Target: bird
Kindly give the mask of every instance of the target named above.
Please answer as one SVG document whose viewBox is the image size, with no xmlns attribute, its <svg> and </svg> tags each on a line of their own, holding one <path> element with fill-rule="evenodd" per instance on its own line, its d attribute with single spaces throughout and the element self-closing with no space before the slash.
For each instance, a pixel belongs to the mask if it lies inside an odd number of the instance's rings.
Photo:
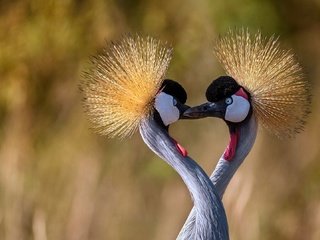
<svg viewBox="0 0 320 240">
<path fill-rule="evenodd" d="M 96 132 L 111 138 L 117 137 L 121 139 L 127 138 L 139 130 L 141 136 L 146 145 L 156 154 L 171 166 L 180 176 L 186 185 L 192 198 L 196 212 L 194 230 L 191 238 L 183 237 L 179 239 L 211 240 L 222 240 L 229 239 L 227 218 L 222 202 L 212 183 L 207 175 L 195 161 L 189 157 L 187 151 L 175 140 L 169 134 L 169 125 L 184 117 L 183 112 L 189 108 L 185 103 L 188 95 L 178 82 L 164 78 L 172 56 L 172 48 L 151 37 L 132 36 L 128 35 L 117 41 L 109 44 L 96 56 L 92 58 L 91 65 L 85 72 L 79 87 L 83 96 L 83 106 L 91 127 Z"/>
<path fill-rule="evenodd" d="M 208 102 L 185 110 L 184 115 L 195 119 L 207 117 L 217 117 L 223 119 L 229 129 L 230 141 L 218 162 L 210 178 L 216 188 L 221 199 L 231 179 L 253 147 L 257 134 L 259 123 L 270 132 L 283 139 L 293 137 L 303 129 L 307 117 L 310 112 L 310 105 L 311 99 L 309 82 L 303 77 L 302 69 L 291 50 L 282 49 L 278 39 L 274 37 L 263 37 L 260 31 L 251 34 L 247 28 L 239 30 L 229 30 L 227 34 L 216 41 L 214 48 L 214 53 L 225 70 L 227 74 L 216 79 L 208 86 L 205 94 Z M 193 208 L 180 234 L 192 234 L 194 225 L 195 213 Z"/>
</svg>

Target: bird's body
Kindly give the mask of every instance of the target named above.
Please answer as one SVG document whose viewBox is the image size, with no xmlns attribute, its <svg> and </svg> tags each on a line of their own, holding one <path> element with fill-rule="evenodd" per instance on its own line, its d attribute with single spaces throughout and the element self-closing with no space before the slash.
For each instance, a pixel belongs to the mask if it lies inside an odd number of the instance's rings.
<svg viewBox="0 0 320 240">
<path fill-rule="evenodd" d="M 237 34 L 232 33 L 218 42 L 215 48 L 216 55 L 226 70 L 228 76 L 219 77 L 209 85 L 206 94 L 208 102 L 199 106 L 186 110 L 186 92 L 176 81 L 163 80 L 171 58 L 171 50 L 152 38 L 127 37 L 117 43 L 109 45 L 101 54 L 94 58 L 92 68 L 87 72 L 81 87 L 84 98 L 84 107 L 93 127 L 98 133 L 112 137 L 117 136 L 122 138 L 132 135 L 138 127 L 142 137 L 149 148 L 176 170 L 186 184 L 194 203 L 194 207 L 186 223 L 178 237 L 181 240 L 228 240 L 228 225 L 221 199 L 226 188 L 232 177 L 251 149 L 255 140 L 258 122 L 279 136 L 291 136 L 302 128 L 309 109 L 308 85 L 301 77 L 301 69 L 290 51 L 282 51 L 275 40 L 262 38 L 260 33 L 252 36 L 244 30 Z M 171 138 L 168 132 L 169 125 L 184 116 L 195 118 L 208 117 L 218 117 L 223 119 L 229 127 L 230 141 L 210 179 L 200 167 L 187 155 L 185 150 Z"/>
<path fill-rule="evenodd" d="M 235 151 L 236 151 L 232 161 L 225 160 L 224 154 L 221 156 L 213 172 L 210 177 L 211 180 L 215 186 L 218 193 L 221 198 L 222 198 L 225 191 L 230 181 L 237 170 L 243 162 L 249 153 L 253 146 L 257 135 L 258 125 L 256 117 L 253 115 L 245 122 L 240 124 L 238 129 L 239 133 L 239 137 L 237 146 Z"/>
<path fill-rule="evenodd" d="M 263 39 L 260 33 L 253 35 L 242 29 L 240 32 L 231 32 L 217 41 L 214 52 L 228 74 L 213 81 L 207 89 L 206 96 L 209 102 L 188 110 L 184 113 L 190 117 L 198 118 L 211 116 L 222 118 L 229 127 L 230 142 L 220 159 L 210 178 L 217 190 L 221 199 L 231 179 L 250 151 L 255 141 L 259 121 L 270 131 L 281 137 L 292 136 L 301 130 L 305 122 L 306 117 L 309 111 L 310 99 L 308 83 L 302 77 L 300 66 L 290 51 L 282 50 L 275 38 Z M 194 231 L 195 217 L 195 212 L 193 208 L 180 234 L 181 235 L 190 234 Z M 248 111 L 248 102 L 250 107 Z"/>
<path fill-rule="evenodd" d="M 179 237 L 183 240 L 228 240 L 228 225 L 224 209 L 221 200 L 209 178 L 197 163 L 187 156 L 186 151 L 175 141 L 171 138 L 168 132 L 169 125 L 182 117 L 182 113 L 186 110 L 185 102 L 187 97 L 183 87 L 176 82 L 168 79 L 164 80 L 164 76 L 170 60 L 171 50 L 162 45 L 152 38 L 128 37 L 104 49 L 103 54 L 94 58 L 92 67 L 87 73 L 81 87 L 84 97 L 84 106 L 92 126 L 98 133 L 112 137 L 116 136 L 123 138 L 131 135 L 138 127 L 144 141 L 149 148 L 176 170 L 187 186 L 195 206 L 195 222 L 192 234 Z"/>
<path fill-rule="evenodd" d="M 219 196 L 215 190 L 213 184 L 203 170 L 199 166 L 197 163 L 190 158 L 182 156 L 177 149 L 173 140 L 168 134 L 168 132 L 160 128 L 156 121 L 151 118 L 142 121 L 139 127 L 140 133 L 144 141 L 152 151 L 168 163 L 171 167 L 177 171 L 186 185 L 193 199 L 195 212 L 194 231 L 191 235 L 187 234 L 182 234 L 177 239 L 184 240 L 192 239 L 197 240 L 222 240 L 229 239 L 228 234 L 228 225 L 223 206 Z"/>
<path fill-rule="evenodd" d="M 235 173 L 247 156 L 252 148 L 256 138 L 258 124 L 256 118 L 253 114 L 250 118 L 239 126 L 239 141 L 233 160 L 231 161 L 226 160 L 223 154 L 220 158 L 210 178 L 220 198 L 222 199 L 224 193 L 230 181 Z M 196 211 L 194 207 L 190 213 L 182 229 L 179 234 L 179 238 L 181 236 L 189 235 L 190 238 L 193 233 L 196 219 Z"/>
</svg>

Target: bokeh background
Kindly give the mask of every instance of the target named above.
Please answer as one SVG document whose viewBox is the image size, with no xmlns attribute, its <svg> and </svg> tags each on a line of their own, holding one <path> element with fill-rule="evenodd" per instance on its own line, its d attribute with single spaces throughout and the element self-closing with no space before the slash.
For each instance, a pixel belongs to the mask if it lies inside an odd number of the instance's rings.
<svg viewBox="0 0 320 240">
<path fill-rule="evenodd" d="M 237 240 L 298 239 L 320 240 L 320 129 L 319 125 L 320 111 L 318 98 L 320 91 L 320 0 L 231 0 L 227 1 L 211 0 L 194 1 L 190 0 L 151 1 L 100 0 L 84 1 L 74 0 L 52 1 L 32 0 L 28 1 L 0 0 L 0 239 L 7 240 L 82 240 L 91 239 L 126 240 L 153 240 L 175 239 L 192 206 L 188 191 L 177 174 L 146 147 L 138 134 L 124 141 L 108 140 L 91 132 L 82 110 L 78 85 L 81 73 L 87 66 L 89 57 L 103 47 L 106 41 L 118 39 L 122 35 L 129 32 L 153 36 L 169 43 L 174 47 L 174 55 L 167 77 L 180 81 L 189 94 L 188 104 L 193 105 L 204 102 L 204 91 L 211 80 L 224 73 L 212 53 L 213 40 L 229 28 L 245 26 L 252 31 L 261 30 L 265 36 L 279 35 L 283 46 L 293 49 L 302 65 L 307 79 L 311 82 L 313 95 L 312 112 L 304 131 L 293 139 L 279 139 L 260 129 L 254 148 L 232 181 L 224 197 L 224 202 L 228 217 L 231 239 Z M 220 119 L 206 119 L 197 121 L 181 121 L 172 127 L 172 134 L 188 149 L 191 156 L 210 174 L 228 142 L 228 130 Z"/>
</svg>

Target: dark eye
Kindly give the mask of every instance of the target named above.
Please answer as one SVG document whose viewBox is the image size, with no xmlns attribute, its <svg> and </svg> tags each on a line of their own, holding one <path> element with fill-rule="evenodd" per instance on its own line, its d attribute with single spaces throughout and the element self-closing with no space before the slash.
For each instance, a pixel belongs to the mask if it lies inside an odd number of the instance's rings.
<svg viewBox="0 0 320 240">
<path fill-rule="evenodd" d="M 177 101 L 174 97 L 173 99 L 173 105 L 176 106 L 177 105 Z"/>
<path fill-rule="evenodd" d="M 226 98 L 225 101 L 226 104 L 229 105 L 233 103 L 233 99 L 231 98 Z"/>
</svg>

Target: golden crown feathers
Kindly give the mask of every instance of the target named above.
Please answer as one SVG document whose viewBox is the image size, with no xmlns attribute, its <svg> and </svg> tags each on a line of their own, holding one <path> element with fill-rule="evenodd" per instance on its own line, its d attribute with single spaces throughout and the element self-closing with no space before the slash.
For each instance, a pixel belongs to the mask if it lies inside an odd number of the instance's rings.
<svg viewBox="0 0 320 240">
<path fill-rule="evenodd" d="M 154 38 L 148 37 L 143 38 L 137 35 L 123 37 L 120 41 L 110 44 L 103 49 L 102 53 L 92 58 L 92 64 L 84 75 L 80 84 L 80 88 L 83 94 L 83 105 L 92 127 L 97 133 L 111 137 L 118 137 L 123 138 L 132 135 L 137 129 L 141 119 L 147 117 L 152 113 L 154 99 L 164 79 L 171 57 L 172 50 Z"/>
<path fill-rule="evenodd" d="M 277 40 L 273 37 L 269 38 L 263 38 L 260 32 L 251 35 L 248 30 L 243 29 L 235 31 L 229 31 L 226 35 L 218 39 L 214 47 L 214 53 L 225 70 L 228 75 L 232 77 L 251 94 L 251 100 L 254 113 L 263 126 L 275 134 L 281 137 L 286 136 L 292 136 L 303 128 L 305 120 L 310 108 L 310 89 L 308 83 L 303 77 L 301 67 L 290 50 L 282 50 Z"/>
</svg>

